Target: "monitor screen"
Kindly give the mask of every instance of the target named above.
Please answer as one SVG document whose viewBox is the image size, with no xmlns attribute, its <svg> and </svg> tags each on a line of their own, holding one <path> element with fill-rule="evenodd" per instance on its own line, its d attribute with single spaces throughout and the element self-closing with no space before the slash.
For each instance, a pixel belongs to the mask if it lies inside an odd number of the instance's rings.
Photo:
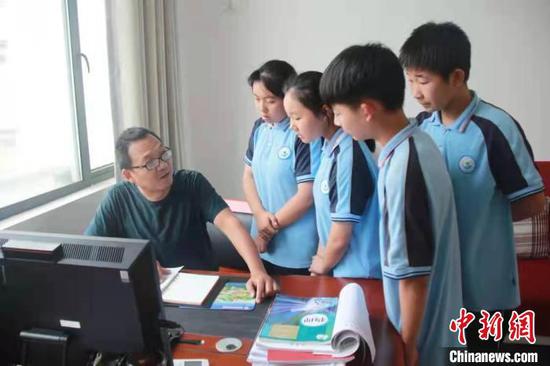
<svg viewBox="0 0 550 366">
<path fill-rule="evenodd" d="M 170 358 L 169 346 L 160 324 L 165 319 L 154 256 L 149 241 L 142 240 L 6 231 L 0 231 L 0 348 L 0 358 L 8 363 L 19 363 L 23 357 L 31 357 L 45 351 L 55 354 L 66 353 L 67 365 L 86 364 L 97 351 L 112 354 L 140 353 Z M 66 335 L 68 342 L 60 342 L 58 335 Z"/>
</svg>

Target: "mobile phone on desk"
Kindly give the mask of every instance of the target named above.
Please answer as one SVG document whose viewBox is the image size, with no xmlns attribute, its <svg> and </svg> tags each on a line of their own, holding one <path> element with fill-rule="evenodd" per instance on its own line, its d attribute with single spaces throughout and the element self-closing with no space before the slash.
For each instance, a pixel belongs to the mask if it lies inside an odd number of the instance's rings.
<svg viewBox="0 0 550 366">
<path fill-rule="evenodd" d="M 209 366 L 209 361 L 206 359 L 174 359 L 173 361 L 173 365 L 176 366 Z"/>
</svg>

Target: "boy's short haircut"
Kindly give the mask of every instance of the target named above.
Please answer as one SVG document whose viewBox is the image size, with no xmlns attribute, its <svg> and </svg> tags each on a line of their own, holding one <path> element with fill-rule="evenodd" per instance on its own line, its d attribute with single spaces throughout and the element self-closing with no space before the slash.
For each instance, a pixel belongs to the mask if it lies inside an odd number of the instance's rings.
<svg viewBox="0 0 550 366">
<path fill-rule="evenodd" d="M 452 72 L 456 69 L 462 69 L 465 74 L 465 82 L 469 78 L 471 63 L 471 45 L 468 37 L 464 31 L 458 26 L 451 22 L 438 23 L 430 22 L 417 27 L 401 47 L 399 59 L 404 68 L 414 68 L 423 69 L 437 74 L 447 80 Z"/>
<path fill-rule="evenodd" d="M 323 74 L 320 84 L 320 93 L 324 102 L 331 105 L 340 103 L 353 106 L 359 105 L 363 99 L 369 98 L 378 101 L 388 110 L 396 110 L 402 107 L 404 98 L 405 80 L 402 68 L 397 57 L 390 49 L 379 43 L 370 43 L 362 46 L 356 45 L 345 49 L 333 59 Z"/>
<path fill-rule="evenodd" d="M 276 96 L 282 98 L 284 97 L 284 85 L 288 80 L 296 75 L 296 71 L 290 64 L 285 61 L 279 60 L 270 60 L 265 63 L 259 68 L 250 74 L 247 81 L 251 88 L 256 81 L 261 81 L 264 85 L 266 89 Z"/>
</svg>

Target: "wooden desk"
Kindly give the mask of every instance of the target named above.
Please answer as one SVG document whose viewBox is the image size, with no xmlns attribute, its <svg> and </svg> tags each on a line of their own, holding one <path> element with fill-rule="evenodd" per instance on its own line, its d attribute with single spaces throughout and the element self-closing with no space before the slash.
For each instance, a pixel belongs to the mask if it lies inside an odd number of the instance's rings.
<svg viewBox="0 0 550 366">
<path fill-rule="evenodd" d="M 282 293 L 293 296 L 310 297 L 326 296 L 331 297 L 337 297 L 342 287 L 351 282 L 357 282 L 364 290 L 376 349 L 376 356 L 374 365 L 379 366 L 404 365 L 403 358 L 403 345 L 399 335 L 390 323 L 386 316 L 383 295 L 382 282 L 375 280 L 351 280 L 328 277 L 290 276 L 282 276 L 277 278 Z M 221 337 L 193 334 L 185 334 L 184 339 L 193 339 L 200 338 L 205 340 L 205 344 L 200 346 L 181 344 L 176 347 L 173 354 L 174 358 L 207 358 L 210 362 L 210 366 L 234 366 L 249 365 L 246 361 L 247 355 L 254 340 L 248 339 L 243 340 L 243 347 L 238 351 L 231 353 L 219 353 L 215 348 L 215 344 Z M 351 365 L 359 365 L 356 360 Z"/>
</svg>

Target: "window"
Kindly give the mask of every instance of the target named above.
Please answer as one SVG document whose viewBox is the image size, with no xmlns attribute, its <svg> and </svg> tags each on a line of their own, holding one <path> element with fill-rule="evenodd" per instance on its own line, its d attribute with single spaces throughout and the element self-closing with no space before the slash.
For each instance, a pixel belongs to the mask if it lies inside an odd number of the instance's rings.
<svg viewBox="0 0 550 366">
<path fill-rule="evenodd" d="M 113 176 L 113 137 L 109 88 L 106 31 L 105 2 L 94 0 L 0 0 L 0 219 L 44 203 Z"/>
</svg>

